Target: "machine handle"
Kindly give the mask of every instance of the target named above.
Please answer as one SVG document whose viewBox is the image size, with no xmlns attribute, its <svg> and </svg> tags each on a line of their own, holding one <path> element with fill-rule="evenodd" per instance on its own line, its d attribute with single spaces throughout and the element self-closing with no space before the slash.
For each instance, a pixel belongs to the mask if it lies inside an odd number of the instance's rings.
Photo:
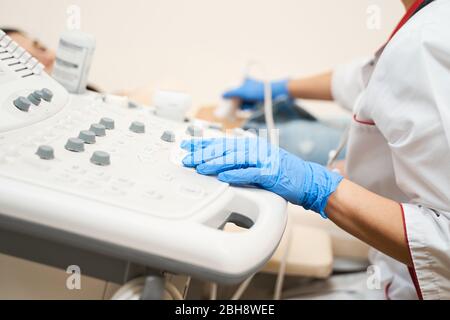
<svg viewBox="0 0 450 320">
<path fill-rule="evenodd" d="M 259 270 L 272 256 L 282 238 L 287 222 L 287 202 L 276 194 L 259 189 L 230 187 L 234 194 L 233 199 L 226 208 L 228 212 L 234 212 L 249 219 L 254 223 L 252 227 L 241 232 L 226 232 L 203 225 L 198 225 L 199 229 L 199 234 L 204 234 L 208 242 L 208 246 L 202 246 L 202 255 L 206 254 L 210 256 L 217 268 L 223 267 L 223 272 L 238 275 L 248 274 L 249 276 Z M 213 252 L 206 248 L 210 248 L 215 251 Z"/>
</svg>

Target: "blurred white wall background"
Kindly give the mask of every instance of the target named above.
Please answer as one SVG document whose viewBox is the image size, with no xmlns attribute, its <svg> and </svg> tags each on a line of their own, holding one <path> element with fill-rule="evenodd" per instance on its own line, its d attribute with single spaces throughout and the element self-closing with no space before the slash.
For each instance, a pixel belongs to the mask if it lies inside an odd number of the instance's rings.
<svg viewBox="0 0 450 320">
<path fill-rule="evenodd" d="M 402 7 L 399 0 L 114 0 L 0 0 L 0 26 L 12 26 L 20 28 L 39 38 L 48 46 L 56 47 L 59 33 L 67 27 L 67 8 L 71 5 L 78 5 L 81 9 L 81 29 L 96 35 L 97 49 L 90 80 L 105 90 L 129 89 L 142 86 L 181 90 L 191 93 L 196 104 L 213 103 L 217 101 L 223 89 L 240 78 L 247 60 L 256 59 L 264 64 L 269 77 L 305 75 L 330 68 L 334 65 L 358 56 L 371 54 L 384 42 L 402 13 Z M 376 5 L 381 11 L 380 29 L 367 28 L 367 20 L 371 18 L 367 13 L 368 7 Z"/>
</svg>

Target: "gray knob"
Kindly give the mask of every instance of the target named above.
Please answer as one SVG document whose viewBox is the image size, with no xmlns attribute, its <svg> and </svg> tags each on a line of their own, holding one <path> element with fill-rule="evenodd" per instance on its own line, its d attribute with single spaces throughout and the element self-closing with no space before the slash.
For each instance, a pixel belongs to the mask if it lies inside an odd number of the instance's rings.
<svg viewBox="0 0 450 320">
<path fill-rule="evenodd" d="M 129 129 L 130 129 L 130 131 L 137 133 L 145 133 L 145 124 L 144 124 L 140 122 L 136 121 L 132 123 Z"/>
<path fill-rule="evenodd" d="M 26 112 L 28 112 L 31 105 L 31 103 L 27 98 L 23 97 L 18 97 L 20 98 L 15 99 L 13 103 L 19 110 Z"/>
<path fill-rule="evenodd" d="M 84 142 L 82 139 L 78 138 L 69 138 L 65 146 L 65 150 L 66 149 L 73 152 L 82 152 L 85 150 L 84 146 Z"/>
<path fill-rule="evenodd" d="M 92 156 L 90 160 L 93 163 L 97 165 L 104 166 L 110 165 L 110 156 L 107 152 L 101 151 L 95 151 Z"/>
<path fill-rule="evenodd" d="M 115 128 L 115 124 L 114 120 L 110 118 L 105 117 L 100 120 L 100 124 L 102 124 L 106 129 L 111 130 Z"/>
<path fill-rule="evenodd" d="M 138 104 L 132 101 L 129 101 L 128 104 L 128 108 L 133 109 L 134 109 L 138 108 Z"/>
<path fill-rule="evenodd" d="M 79 138 L 85 142 L 83 143 L 90 144 L 94 144 L 96 141 L 96 137 L 94 132 L 86 130 L 82 131 L 81 131 L 79 135 Z"/>
<path fill-rule="evenodd" d="M 175 142 L 175 134 L 171 131 L 165 131 L 161 137 L 161 141 L 162 140 L 166 142 Z"/>
<path fill-rule="evenodd" d="M 41 90 L 36 90 L 31 94 L 33 95 L 40 100 L 44 99 L 42 98 L 42 94 Z"/>
<path fill-rule="evenodd" d="M 94 132 L 96 136 L 97 136 L 101 137 L 106 135 L 106 129 L 104 125 L 100 124 L 92 124 L 89 130 L 90 131 Z"/>
<path fill-rule="evenodd" d="M 48 160 L 54 159 L 54 149 L 50 146 L 44 145 L 40 145 L 36 153 L 41 159 Z"/>
<path fill-rule="evenodd" d="M 35 90 L 32 94 L 38 98 L 40 99 L 38 100 L 42 100 L 41 90 Z"/>
<path fill-rule="evenodd" d="M 187 127 L 186 133 L 189 135 L 195 137 L 199 137 L 203 136 L 203 129 L 199 127 L 194 125 L 191 125 Z"/>
<path fill-rule="evenodd" d="M 36 92 L 34 92 L 30 94 L 29 93 L 28 97 L 27 97 L 30 102 L 37 106 L 41 103 L 41 98 L 40 94 L 36 94 Z"/>
<path fill-rule="evenodd" d="M 43 100 L 48 101 L 46 102 L 51 102 L 51 101 L 53 97 L 53 92 L 50 90 L 46 88 L 45 88 L 41 90 L 40 89 L 40 94 Z"/>
</svg>

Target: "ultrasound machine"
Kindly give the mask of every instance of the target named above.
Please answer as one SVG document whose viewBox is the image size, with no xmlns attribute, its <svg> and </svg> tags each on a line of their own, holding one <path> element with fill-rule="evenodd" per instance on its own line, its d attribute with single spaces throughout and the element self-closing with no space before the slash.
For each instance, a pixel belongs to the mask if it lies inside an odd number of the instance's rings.
<svg viewBox="0 0 450 320">
<path fill-rule="evenodd" d="M 243 281 L 258 271 L 269 259 L 277 247 L 286 226 L 286 202 L 276 195 L 259 189 L 234 187 L 210 177 L 198 175 L 195 170 L 183 167 L 181 161 L 185 153 L 180 147 L 180 142 L 185 139 L 220 136 L 224 133 L 213 126 L 173 121 L 157 116 L 151 106 L 130 108 L 125 99 L 88 91 L 83 94 L 69 94 L 65 88 L 44 72 L 41 64 L 0 30 L 0 253 L 63 269 L 72 264 L 78 265 L 85 275 L 119 284 L 123 284 L 138 277 L 148 277 L 140 298 L 161 298 L 161 289 L 156 280 L 163 273 L 181 274 L 217 283 L 234 284 Z M 245 232 L 229 233 L 222 230 L 226 223 L 234 223 L 246 229 Z"/>
</svg>

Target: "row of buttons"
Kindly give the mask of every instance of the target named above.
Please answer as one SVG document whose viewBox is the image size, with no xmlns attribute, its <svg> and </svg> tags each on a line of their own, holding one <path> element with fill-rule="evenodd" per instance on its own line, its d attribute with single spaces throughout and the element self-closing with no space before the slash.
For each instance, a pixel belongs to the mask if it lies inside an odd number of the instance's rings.
<svg viewBox="0 0 450 320">
<path fill-rule="evenodd" d="M 110 165 L 110 156 L 107 152 L 101 151 L 95 151 L 92 155 L 90 159 L 91 162 L 97 165 L 104 166 Z M 55 155 L 53 147 L 46 145 L 40 145 L 36 151 L 36 155 L 38 155 L 40 159 L 47 160 L 51 160 L 55 158 Z"/>
<path fill-rule="evenodd" d="M 194 205 L 209 196 L 210 194 L 205 188 L 197 184 L 181 182 L 178 177 L 162 169 L 160 174 L 156 175 L 157 182 L 145 180 L 136 179 L 123 176 L 122 177 L 112 174 L 114 171 L 95 170 L 75 164 L 63 167 L 51 165 L 47 162 L 38 161 L 32 158 L 23 158 L 25 165 L 43 175 L 42 183 L 58 184 L 62 188 L 69 188 L 76 192 L 81 192 L 84 196 L 93 197 L 97 200 L 101 197 L 108 197 L 106 201 L 121 201 L 120 205 L 141 211 L 144 207 L 147 214 L 155 214 L 148 209 L 148 205 L 154 204 L 158 206 L 160 214 L 164 217 L 171 216 L 175 217 L 183 214 L 183 211 L 174 199 L 180 199 L 180 195 L 186 201 L 191 201 L 188 205 Z M 171 190 L 170 194 L 167 190 Z"/>
<path fill-rule="evenodd" d="M 91 125 L 90 130 L 85 130 L 81 131 L 78 138 L 69 138 L 65 145 L 65 149 L 74 152 L 85 152 L 84 144 L 92 144 L 96 142 L 96 136 L 106 136 L 106 129 L 111 130 L 115 128 L 115 123 L 113 119 L 107 118 L 105 117 L 100 120 L 100 123 L 94 124 Z M 95 151 L 92 155 L 90 159 L 91 162 L 97 165 L 104 166 L 110 165 L 111 161 L 110 156 L 107 152 L 101 151 Z M 46 145 L 42 145 L 37 148 L 36 154 L 40 159 L 47 160 L 51 160 L 55 158 L 54 150 L 53 147 Z"/>
<path fill-rule="evenodd" d="M 142 195 L 153 200 L 160 200 L 164 197 L 161 193 L 146 185 L 142 185 L 126 178 L 118 178 L 102 172 L 89 173 L 89 171 L 76 165 L 57 174 L 56 175 L 56 180 L 64 183 L 75 184 L 80 183 L 83 189 L 102 190 L 109 194 L 119 195 L 124 196 L 128 193 L 134 194 L 143 189 Z M 198 200 L 208 195 L 202 187 L 198 185 L 188 184 L 180 184 L 176 183 L 175 178 L 171 173 L 161 173 L 158 177 L 164 181 L 172 183 L 171 186 L 180 194 L 191 199 Z"/>
<path fill-rule="evenodd" d="M 44 69 L 44 67 L 37 59 L 33 57 L 8 36 L 0 29 L 0 47 L 3 47 L 5 49 L 0 49 L 0 60 L 11 60 L 11 64 L 21 64 L 25 67 L 16 69 L 17 72 L 21 71 L 28 69 L 33 73 L 37 75 L 41 74 Z"/>
<path fill-rule="evenodd" d="M 100 123 L 92 124 L 89 130 L 84 130 L 80 132 L 78 138 L 69 138 L 65 145 L 65 149 L 74 152 L 85 152 L 84 144 L 92 144 L 96 143 L 96 136 L 101 137 L 106 135 L 106 130 L 113 130 L 115 127 L 115 123 L 113 119 L 104 117 L 100 121 Z M 104 166 L 110 165 L 111 162 L 109 153 L 102 151 L 95 151 L 92 155 L 90 159 L 91 162 L 97 165 Z M 54 149 L 50 146 L 40 145 L 36 153 L 42 160 L 50 160 L 54 159 Z M 145 125 L 140 122 L 133 122 L 130 127 L 130 131 L 137 133 L 145 133 Z"/>
<path fill-rule="evenodd" d="M 130 186 L 128 185 L 124 185 L 117 181 L 114 181 L 110 184 L 103 183 L 96 179 L 81 180 L 71 175 L 66 174 L 62 174 L 56 177 L 56 180 L 63 183 L 68 183 L 71 185 L 77 184 L 84 189 L 96 190 L 98 192 L 102 192 L 107 195 L 118 196 L 124 197 L 131 194 L 134 198 L 139 195 L 149 200 L 160 201 L 164 199 L 164 194 L 151 187 L 134 187 L 134 184 Z M 188 199 L 199 200 L 206 196 L 206 194 L 200 186 L 191 186 L 180 184 L 175 187 L 177 192 Z M 129 190 L 132 188 L 133 191 Z"/>
<path fill-rule="evenodd" d="M 96 136 L 101 137 L 106 136 L 106 130 L 111 130 L 115 129 L 115 121 L 110 118 L 105 117 L 100 120 L 100 123 L 92 124 L 88 130 L 81 131 L 78 138 L 69 138 L 65 146 L 66 149 L 73 152 L 84 152 L 84 144 L 92 144 L 96 142 Z M 91 155 L 90 161 L 94 164 L 101 166 L 105 166 L 110 165 L 111 162 L 109 153 L 102 151 L 96 151 Z"/>
<path fill-rule="evenodd" d="M 85 152 L 85 144 L 96 144 L 96 137 L 101 137 L 106 136 L 106 130 L 113 130 L 115 127 L 115 120 L 105 117 L 100 120 L 99 123 L 92 124 L 88 130 L 84 130 L 79 133 L 78 137 L 69 138 L 65 145 L 65 149 L 72 152 Z M 95 151 L 92 155 L 90 161 L 97 165 L 106 166 L 111 164 L 110 154 L 104 151 Z M 46 160 L 54 159 L 54 150 L 51 146 L 45 145 L 40 145 L 36 153 L 41 159 Z M 132 132 L 140 134 L 145 133 L 145 124 L 138 121 L 133 121 L 128 129 Z M 192 125 L 187 128 L 186 133 L 194 137 L 198 137 L 203 135 L 202 128 Z M 175 142 L 175 133 L 169 130 L 165 130 L 160 139 L 170 143 Z"/>
<path fill-rule="evenodd" d="M 106 130 L 113 130 L 115 127 L 115 123 L 113 119 L 108 118 L 104 117 L 100 121 L 99 123 L 93 124 L 91 125 L 89 130 L 84 130 L 80 132 L 78 138 L 71 138 L 67 141 L 66 148 L 67 150 L 75 152 L 84 152 L 84 144 L 96 144 L 96 136 L 101 137 L 106 136 Z"/>
<path fill-rule="evenodd" d="M 27 98 L 22 96 L 15 99 L 13 103 L 15 107 L 24 112 L 28 112 L 32 103 L 34 105 L 38 107 L 43 99 L 45 101 L 50 103 L 53 97 L 53 94 L 49 89 L 45 88 L 41 90 L 37 90 L 29 94 Z"/>
<path fill-rule="evenodd" d="M 77 165 L 75 165 L 60 171 L 54 172 L 53 177 L 56 182 L 67 184 L 72 186 L 77 185 L 84 190 L 90 190 L 99 192 L 103 192 L 108 195 L 121 196 L 126 196 L 129 191 L 136 186 L 136 182 L 126 178 L 120 178 L 112 176 L 103 172 L 91 172 Z M 143 190 L 142 196 L 146 198 L 150 198 L 154 200 L 161 200 L 164 196 L 152 188 L 141 185 L 137 190 Z M 130 193 L 135 195 L 136 191 Z"/>
</svg>

